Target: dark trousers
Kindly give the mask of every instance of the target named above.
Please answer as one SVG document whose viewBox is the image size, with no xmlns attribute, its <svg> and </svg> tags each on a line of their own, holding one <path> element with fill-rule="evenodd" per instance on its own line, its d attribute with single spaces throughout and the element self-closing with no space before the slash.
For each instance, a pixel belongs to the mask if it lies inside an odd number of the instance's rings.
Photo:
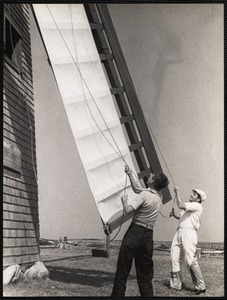
<svg viewBox="0 0 227 300">
<path fill-rule="evenodd" d="M 126 284 L 132 265 L 133 259 L 135 259 L 135 265 L 138 285 L 139 287 L 140 295 L 144 297 L 153 297 L 153 288 L 152 284 L 153 274 L 153 262 L 152 258 L 153 254 L 153 230 L 137 225 L 132 223 L 126 233 L 122 241 L 121 247 L 119 253 L 116 272 L 111 297 L 124 297 L 126 289 Z"/>
</svg>

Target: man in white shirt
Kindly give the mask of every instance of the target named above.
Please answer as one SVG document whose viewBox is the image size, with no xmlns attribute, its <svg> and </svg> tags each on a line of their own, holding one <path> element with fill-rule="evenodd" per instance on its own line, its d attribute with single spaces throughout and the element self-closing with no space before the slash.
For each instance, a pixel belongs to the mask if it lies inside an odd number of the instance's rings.
<svg viewBox="0 0 227 300">
<path fill-rule="evenodd" d="M 179 216 L 174 210 L 173 208 L 169 215 L 179 219 L 179 224 L 176 232 L 173 239 L 171 247 L 171 255 L 172 269 L 170 283 L 170 287 L 177 290 L 181 290 L 182 286 L 181 278 L 180 273 L 180 266 L 182 262 L 182 257 L 184 257 L 186 263 L 189 268 L 192 280 L 194 284 L 195 288 L 194 292 L 198 295 L 206 291 L 204 280 L 198 263 L 198 259 L 196 250 L 198 241 L 197 232 L 200 226 L 200 221 L 203 209 L 201 204 L 206 198 L 206 194 L 202 191 L 198 189 L 193 189 L 188 202 L 184 203 L 181 200 L 179 193 L 179 187 L 174 186 L 174 191 L 176 195 L 176 201 L 179 208 L 182 210 Z"/>
</svg>

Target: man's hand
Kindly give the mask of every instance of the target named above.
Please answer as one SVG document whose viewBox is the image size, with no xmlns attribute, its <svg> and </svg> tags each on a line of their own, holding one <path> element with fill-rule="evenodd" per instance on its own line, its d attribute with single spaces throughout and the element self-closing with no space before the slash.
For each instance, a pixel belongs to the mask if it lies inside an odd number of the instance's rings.
<svg viewBox="0 0 227 300">
<path fill-rule="evenodd" d="M 125 173 L 128 175 L 130 175 L 132 172 L 128 165 L 126 165 L 125 168 Z"/>
<path fill-rule="evenodd" d="M 121 197 L 121 200 L 122 204 L 126 203 L 128 198 L 128 196 L 129 195 L 125 194 Z"/>
<path fill-rule="evenodd" d="M 174 209 L 173 207 L 169 214 L 170 217 L 174 216 Z"/>
<path fill-rule="evenodd" d="M 178 186 L 174 186 L 174 191 L 177 195 L 179 192 L 179 187 Z"/>
</svg>

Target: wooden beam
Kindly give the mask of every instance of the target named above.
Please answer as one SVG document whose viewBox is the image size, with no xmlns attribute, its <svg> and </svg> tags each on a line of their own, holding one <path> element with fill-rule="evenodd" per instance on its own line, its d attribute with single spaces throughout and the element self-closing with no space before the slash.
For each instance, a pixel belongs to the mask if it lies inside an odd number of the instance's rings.
<svg viewBox="0 0 227 300">
<path fill-rule="evenodd" d="M 102 61 L 109 60 L 113 60 L 113 55 L 110 53 L 102 53 L 100 54 L 99 54 L 101 62 Z"/>
<path fill-rule="evenodd" d="M 147 126 L 145 118 L 141 107 L 131 78 L 125 61 L 124 56 L 119 43 L 108 9 L 106 4 L 96 4 L 97 8 L 99 12 L 104 28 L 106 34 L 116 63 L 118 68 L 125 91 L 130 102 L 130 105 L 135 118 L 136 123 L 142 140 L 143 140 L 144 146 L 149 163 L 155 173 L 163 172 L 152 140 L 150 134 L 149 130 Z M 165 198 L 171 199 L 171 195 L 168 189 L 165 189 L 164 193 Z"/>
<path fill-rule="evenodd" d="M 123 93 L 125 91 L 123 86 L 119 87 L 114 87 L 110 89 L 112 95 Z"/>
<path fill-rule="evenodd" d="M 120 121 L 122 124 L 133 121 L 134 119 L 133 115 L 130 115 L 126 116 L 122 117 L 121 116 Z"/>
<path fill-rule="evenodd" d="M 152 140 L 151 140 L 149 131 L 140 105 L 129 73 L 122 51 L 119 42 L 106 4 L 96 4 L 101 17 L 103 23 L 104 29 L 107 35 L 117 66 L 118 66 L 122 81 L 127 95 L 130 100 L 130 105 L 132 109 L 135 114 L 134 116 L 137 123 L 138 128 L 144 144 L 149 161 L 153 168 L 154 172 L 160 172 L 162 169 L 153 144 Z"/>
<path fill-rule="evenodd" d="M 129 148 L 131 152 L 137 150 L 141 149 L 143 147 L 143 143 L 142 142 L 138 142 L 138 143 L 130 145 Z"/>
<path fill-rule="evenodd" d="M 100 23 L 90 23 L 90 26 L 92 30 L 103 30 L 103 25 Z"/>
</svg>

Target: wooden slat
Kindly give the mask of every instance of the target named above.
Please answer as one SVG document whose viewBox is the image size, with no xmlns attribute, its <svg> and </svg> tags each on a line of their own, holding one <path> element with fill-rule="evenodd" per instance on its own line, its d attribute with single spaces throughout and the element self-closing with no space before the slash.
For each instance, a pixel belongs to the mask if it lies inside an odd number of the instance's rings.
<svg viewBox="0 0 227 300">
<path fill-rule="evenodd" d="M 3 241 L 3 247 L 17 247 L 30 245 L 31 246 L 36 246 L 37 244 L 37 238 L 29 238 L 31 237 L 25 238 L 5 238 L 4 236 Z"/>
<path fill-rule="evenodd" d="M 7 88 L 15 93 L 17 90 L 18 94 L 18 99 L 24 103 L 25 105 L 25 99 L 23 98 L 26 98 L 27 105 L 28 105 L 30 109 L 34 112 L 34 104 L 32 99 L 33 97 L 32 87 L 25 81 L 23 81 L 23 83 L 19 80 L 12 76 L 10 76 L 8 72 L 5 72 L 5 67 L 4 69 L 4 75 L 3 88 Z"/>
<path fill-rule="evenodd" d="M 26 177 L 23 175 L 20 180 L 13 179 L 9 177 L 5 176 L 3 177 L 3 181 L 4 187 L 6 187 L 18 189 L 24 192 L 29 192 L 28 187 L 36 189 L 37 187 L 37 183 L 35 178 L 34 177 L 34 176 L 30 178 Z M 4 191 L 7 192 L 7 189 Z"/>
<path fill-rule="evenodd" d="M 37 215 L 28 215 L 19 213 L 11 212 L 3 212 L 3 218 L 6 220 L 22 221 L 33 222 L 38 222 L 39 220 Z"/>
<path fill-rule="evenodd" d="M 122 93 L 126 90 L 123 89 L 125 88 L 121 86 L 121 87 L 110 88 L 111 94 L 113 95 Z"/>
<path fill-rule="evenodd" d="M 25 95 L 27 103 L 31 111 L 32 115 L 34 115 L 34 110 L 33 95 L 31 86 L 27 85 L 22 86 L 22 84 L 20 81 L 16 80 L 14 82 L 15 76 L 14 78 L 7 72 L 5 72 L 5 67 L 4 70 L 4 76 L 3 87 L 6 94 L 7 96 L 11 91 L 11 93 L 16 95 L 16 99 L 22 101 L 24 104 L 25 106 L 25 100 L 23 95 Z M 7 92 L 8 90 L 8 94 Z"/>
<path fill-rule="evenodd" d="M 12 133 L 5 129 L 3 131 L 3 135 L 4 139 L 8 140 L 12 142 L 17 143 L 20 149 L 23 149 L 22 153 L 27 156 L 27 160 L 24 158 L 25 161 L 30 161 L 32 157 L 31 154 L 31 143 L 28 143 L 30 142 L 24 140 L 18 136 L 16 136 Z M 35 153 L 36 146 L 34 143 L 33 146 L 33 156 L 34 160 L 36 156 Z"/>
<path fill-rule="evenodd" d="M 39 254 L 33 254 L 29 255 L 25 254 L 27 255 L 22 255 L 10 257 L 3 257 L 3 266 L 4 268 L 11 265 L 20 264 L 18 265 L 25 264 L 35 262 L 40 260 L 40 258 Z"/>
<path fill-rule="evenodd" d="M 12 204 L 17 205 L 21 205 L 25 207 L 31 207 L 39 209 L 38 208 L 38 202 L 37 200 L 39 199 L 35 200 L 27 199 L 19 197 L 17 197 L 10 195 L 4 195 L 4 200 L 3 198 L 4 203 Z"/>
<path fill-rule="evenodd" d="M 26 246 L 28 247 L 23 247 L 7 248 L 3 248 L 3 256 L 8 257 L 16 256 L 21 255 L 25 255 L 29 254 L 32 255 L 36 254 L 35 255 L 39 254 L 39 247 L 37 246 Z"/>
<path fill-rule="evenodd" d="M 3 107 L 3 114 L 4 120 L 3 118 L 4 124 L 3 122 L 4 127 L 3 127 L 6 131 L 10 132 L 21 139 L 22 140 L 28 142 L 26 143 L 30 143 L 32 138 L 33 143 L 35 143 L 35 140 L 34 129 L 31 136 L 30 124 L 28 124 L 25 127 L 20 124 L 19 118 L 15 115 L 14 114 L 9 112 L 8 110 Z"/>
<path fill-rule="evenodd" d="M 21 173 L 18 173 L 18 170 L 13 170 L 12 166 L 11 168 L 7 166 L 3 166 L 4 168 L 4 170 L 7 169 L 15 172 L 21 175 L 19 176 L 21 177 L 16 176 L 20 179 L 26 183 L 27 187 L 29 186 L 36 189 L 37 187 L 37 183 L 35 178 L 37 171 L 35 166 L 35 171 L 32 164 L 33 163 L 29 164 L 30 168 L 25 168 L 24 163 L 22 164 Z M 3 174 L 7 176 L 7 172 Z M 8 175 L 12 176 L 9 174 L 8 174 Z"/>
<path fill-rule="evenodd" d="M 113 55 L 111 53 L 105 54 L 101 53 L 103 54 L 99 54 L 100 58 L 101 61 L 112 60 L 113 60 Z"/>
<path fill-rule="evenodd" d="M 3 211 L 6 212 L 19 213 L 29 215 L 34 215 L 38 216 L 38 208 L 36 207 L 31 207 L 19 205 L 6 203 L 3 203 Z"/>
<path fill-rule="evenodd" d="M 26 178 L 26 180 L 28 181 L 24 182 L 21 180 L 17 180 L 10 178 L 6 176 L 4 176 L 3 179 L 3 183 L 4 185 L 12 188 L 16 188 L 21 190 L 23 191 L 27 191 L 27 185 L 34 186 L 32 187 L 37 188 L 37 183 L 34 177 L 29 180 L 29 178 Z"/>
<path fill-rule="evenodd" d="M 39 223 L 37 222 L 26 222 L 22 220 L 22 221 L 5 220 L 3 220 L 3 228 L 6 229 L 16 229 L 14 228 L 21 229 L 34 229 L 39 230 Z"/>
<path fill-rule="evenodd" d="M 25 89 L 22 88 L 24 87 L 17 84 L 21 84 L 17 82 L 16 85 L 12 78 L 9 77 L 7 73 L 4 77 L 3 88 L 3 94 L 8 96 L 12 96 L 9 98 L 13 99 L 17 99 L 17 101 L 16 103 L 15 101 L 15 105 L 21 105 L 18 101 L 22 101 L 23 107 L 25 107 L 25 97 L 27 101 L 31 106 L 30 109 L 32 114 L 34 117 L 34 109 L 33 98 L 33 94 L 32 90 L 29 91 Z M 6 97 L 5 100 L 7 100 Z"/>
<path fill-rule="evenodd" d="M 3 167 L 3 174 L 9 176 L 13 177 L 14 178 L 18 178 L 18 180 L 21 176 L 21 173 L 18 173 L 13 170 L 8 168 L 4 166 Z"/>
<path fill-rule="evenodd" d="M 103 25 L 100 23 L 90 23 L 90 28 L 93 30 L 102 30 L 103 29 Z"/>
<path fill-rule="evenodd" d="M 133 115 L 129 115 L 127 116 L 121 117 L 120 120 L 121 124 L 125 124 L 125 123 L 133 121 L 134 119 Z"/>
<path fill-rule="evenodd" d="M 30 138 L 31 141 L 31 135 L 30 124 L 22 121 L 19 116 L 9 111 L 7 108 L 3 107 L 3 114 L 4 118 L 3 120 L 5 124 L 5 129 L 7 129 L 9 131 L 13 131 L 13 129 L 17 130 L 18 134 L 20 134 L 24 131 L 26 132 L 25 137 L 26 138 Z M 34 139 L 34 132 L 32 136 Z M 21 136 L 21 139 L 23 139 L 23 136 Z M 35 139 L 34 140 L 35 142 Z"/>
<path fill-rule="evenodd" d="M 141 149 L 143 147 L 143 143 L 142 142 L 138 142 L 138 143 L 130 145 L 129 148 L 131 152 L 137 150 Z"/>
<path fill-rule="evenodd" d="M 3 186 L 3 194 L 11 195 L 17 197 L 21 197 L 27 199 L 36 200 L 37 198 L 38 192 L 35 192 L 38 190 L 34 187 L 29 186 L 31 190 L 33 187 L 33 192 L 29 191 L 28 193 L 28 191 L 24 191 L 17 189 L 11 187 Z"/>
<path fill-rule="evenodd" d="M 30 230 L 14 229 L 3 229 L 3 239 L 4 237 L 11 238 L 37 238 L 39 235 L 39 231 L 38 229 L 34 230 Z"/>
</svg>

